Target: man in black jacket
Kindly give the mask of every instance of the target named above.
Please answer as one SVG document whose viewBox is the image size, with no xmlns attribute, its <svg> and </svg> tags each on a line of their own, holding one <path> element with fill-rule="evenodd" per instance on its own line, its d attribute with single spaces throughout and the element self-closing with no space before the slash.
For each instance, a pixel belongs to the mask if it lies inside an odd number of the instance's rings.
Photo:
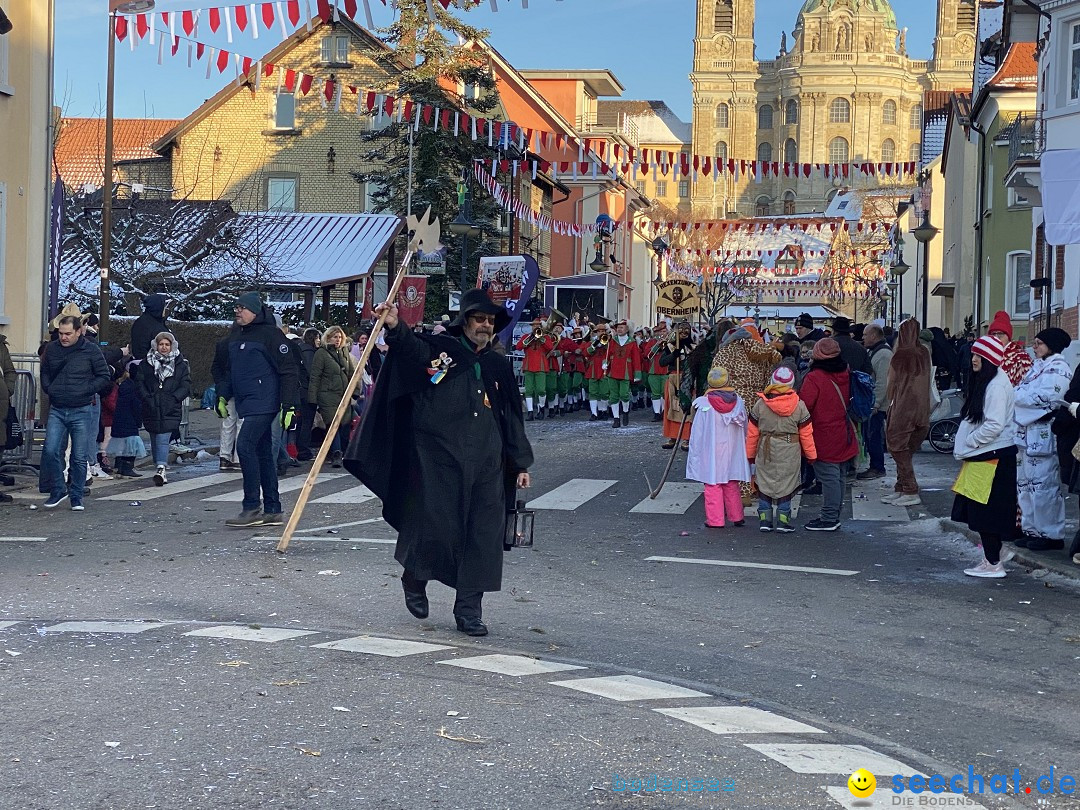
<svg viewBox="0 0 1080 810">
<path fill-rule="evenodd" d="M 144 360 L 153 347 L 154 337 L 161 332 L 172 330 L 166 325 L 167 318 L 165 312 L 169 299 L 163 294 L 153 294 L 145 297 L 143 303 L 144 311 L 132 325 L 129 345 L 132 358 L 136 360 Z"/>
<path fill-rule="evenodd" d="M 808 313 L 803 312 L 796 320 L 795 332 L 799 339 L 800 343 L 815 342 L 824 338 L 826 334 L 819 328 L 815 327 L 813 317 Z"/>
<path fill-rule="evenodd" d="M 427 618 L 429 606 L 425 587 L 432 578 L 458 591 L 453 611 L 459 631 L 478 637 L 488 633 L 480 612 L 484 592 L 501 590 L 506 512 L 512 507 L 517 488 L 529 487 L 533 454 L 525 432 L 522 402 L 510 363 L 489 348 L 492 338 L 510 322 L 504 307 L 494 304 L 483 289 L 471 289 L 462 296 L 460 315 L 442 335 L 418 335 L 398 320 L 397 307 L 381 304 L 377 312 L 387 311 L 386 338 L 390 348 L 358 436 L 351 443 L 344 466 L 382 499 L 384 519 L 399 532 L 395 557 L 403 567 L 402 581 L 407 609 L 418 618 Z"/>
<path fill-rule="evenodd" d="M 225 522 L 231 528 L 283 525 L 276 464 L 273 455 L 273 422 L 279 418 L 285 431 L 291 427 L 300 405 L 299 372 L 290 344 L 275 323 L 273 314 L 255 291 L 240 295 L 234 308 L 239 328 L 229 335 L 218 392 L 218 414 L 222 417 L 222 400 L 235 399 L 236 415 L 244 421 L 236 440 L 244 487 L 242 514 Z"/>
<path fill-rule="evenodd" d="M 867 349 L 852 338 L 852 323 L 847 317 L 836 317 L 833 322 L 832 330 L 834 339 L 840 344 L 841 355 L 851 371 L 860 371 L 873 377 L 873 367 Z"/>
<path fill-rule="evenodd" d="M 82 499 L 84 494 L 87 466 L 86 448 L 89 431 L 97 431 L 97 425 L 90 424 L 95 397 L 109 388 L 112 376 L 100 348 L 80 335 L 82 324 L 79 316 L 63 316 L 58 323 L 58 340 L 47 345 L 41 359 L 41 384 L 51 403 L 42 455 L 42 480 L 50 486 L 50 494 L 43 507 L 50 509 L 55 508 L 69 498 L 72 511 L 83 511 Z M 70 437 L 71 444 L 70 469 L 70 493 L 66 484 L 63 469 L 63 456 Z"/>
</svg>

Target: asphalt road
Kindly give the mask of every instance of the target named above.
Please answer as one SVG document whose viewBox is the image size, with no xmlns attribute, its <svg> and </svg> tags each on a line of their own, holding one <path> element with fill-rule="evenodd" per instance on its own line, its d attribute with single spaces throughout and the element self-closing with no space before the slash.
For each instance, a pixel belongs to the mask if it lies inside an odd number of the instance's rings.
<svg viewBox="0 0 1080 810">
<path fill-rule="evenodd" d="M 287 556 L 276 555 L 271 532 L 226 531 L 221 522 L 238 510 L 239 476 L 216 478 L 216 463 L 177 467 L 164 497 L 129 481 L 93 487 L 84 513 L 31 511 L 32 491 L 7 510 L 0 540 L 0 623 L 0 674 L 4 694 L 0 737 L 6 776 L 0 807 L 653 807 L 824 808 L 854 805 L 845 780 L 861 758 L 875 764 L 879 787 L 871 806 L 896 806 L 886 784 L 892 774 L 1021 773 L 1021 795 L 975 797 L 983 807 L 1073 806 L 1072 797 L 1022 792 L 1044 773 L 1079 775 L 1077 581 L 1011 565 L 1004 581 L 974 581 L 961 574 L 979 555 L 970 542 L 943 523 L 954 461 L 927 453 L 917 458 L 928 506 L 893 515 L 874 507 L 883 482 L 857 486 L 853 503 L 840 533 L 764 535 L 754 527 L 705 530 L 701 497 L 665 493 L 667 513 L 637 512 L 665 464 L 657 430 L 636 413 L 627 431 L 573 417 L 529 425 L 537 454 L 532 498 L 554 492 L 548 505 L 584 501 L 575 510 L 540 509 L 535 550 L 508 554 L 504 591 L 484 598 L 490 637 L 473 641 L 453 629 L 451 591 L 433 583 L 431 619 L 417 622 L 403 608 L 390 528 L 379 521 L 376 501 L 358 502 L 351 477 L 321 481 Z M 397 656 L 315 646 L 368 636 L 446 646 Z M 453 666 L 444 662 L 494 654 L 512 655 L 510 674 Z M 700 793 L 651 790 L 648 775 L 702 780 Z M 123 633 L 57 624 L 92 620 L 125 621 Z M 277 630 L 309 633 L 265 641 L 220 637 Z M 517 674 L 512 669 L 536 661 L 584 668 Z M 599 695 L 552 683 L 599 678 Z M 630 674 L 648 691 L 610 692 Z M 799 525 L 817 513 L 810 496 L 802 503 Z"/>
</svg>

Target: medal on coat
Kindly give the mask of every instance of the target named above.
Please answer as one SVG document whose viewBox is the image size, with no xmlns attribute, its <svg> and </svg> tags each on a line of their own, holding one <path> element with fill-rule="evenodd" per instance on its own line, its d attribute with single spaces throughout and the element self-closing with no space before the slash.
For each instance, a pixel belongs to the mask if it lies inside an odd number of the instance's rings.
<svg viewBox="0 0 1080 810">
<path fill-rule="evenodd" d="M 454 361 L 444 352 L 435 359 L 431 361 L 431 368 L 427 369 L 432 384 L 438 384 L 444 379 L 449 369 L 455 365 Z"/>
</svg>

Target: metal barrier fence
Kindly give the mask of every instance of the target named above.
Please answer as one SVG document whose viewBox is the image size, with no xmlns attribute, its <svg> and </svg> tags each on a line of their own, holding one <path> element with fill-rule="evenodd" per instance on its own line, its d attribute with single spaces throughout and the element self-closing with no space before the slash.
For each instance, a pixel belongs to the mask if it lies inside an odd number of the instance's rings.
<svg viewBox="0 0 1080 810">
<path fill-rule="evenodd" d="M 23 426 L 23 443 L 20 447 L 4 451 L 0 457 L 0 471 L 5 472 L 21 471 L 36 474 L 37 470 L 30 462 L 33 452 L 35 435 L 34 426 L 37 401 L 37 379 L 31 371 L 24 369 L 16 369 L 16 383 L 11 403 L 15 410 L 17 421 Z"/>
</svg>

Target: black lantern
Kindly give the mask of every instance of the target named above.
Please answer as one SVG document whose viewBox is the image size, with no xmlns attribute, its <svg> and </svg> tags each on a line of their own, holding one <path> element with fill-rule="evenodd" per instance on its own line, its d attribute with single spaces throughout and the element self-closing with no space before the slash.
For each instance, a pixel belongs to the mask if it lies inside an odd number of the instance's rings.
<svg viewBox="0 0 1080 810">
<path fill-rule="evenodd" d="M 509 550 L 513 548 L 533 548 L 533 539 L 535 512 L 526 508 L 525 501 L 519 499 L 516 503 L 516 509 L 507 514 L 504 541 L 504 549 Z"/>
</svg>

